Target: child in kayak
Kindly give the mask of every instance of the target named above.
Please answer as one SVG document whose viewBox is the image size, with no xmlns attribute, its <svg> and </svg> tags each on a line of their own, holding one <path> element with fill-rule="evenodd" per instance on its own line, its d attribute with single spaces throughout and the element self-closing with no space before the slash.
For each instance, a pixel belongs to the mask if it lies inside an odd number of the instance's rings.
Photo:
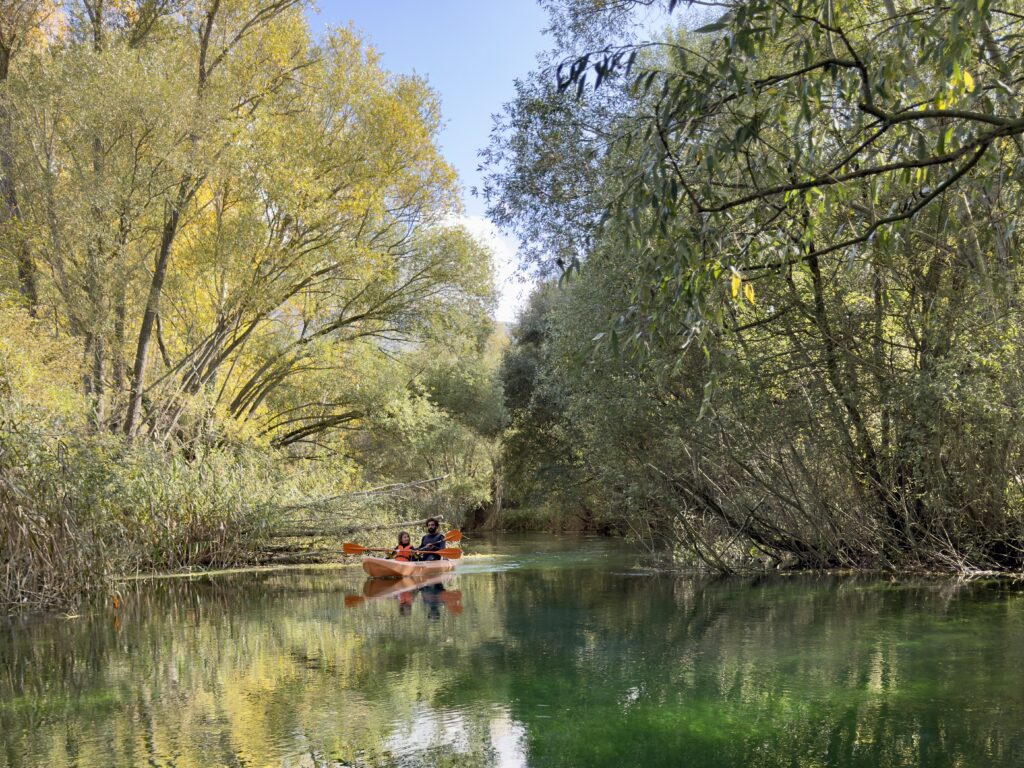
<svg viewBox="0 0 1024 768">
<path fill-rule="evenodd" d="M 403 531 L 398 534 L 398 544 L 395 549 L 393 555 L 395 560 L 408 562 L 413 559 L 414 550 L 411 546 L 411 542 L 410 533 Z"/>
</svg>

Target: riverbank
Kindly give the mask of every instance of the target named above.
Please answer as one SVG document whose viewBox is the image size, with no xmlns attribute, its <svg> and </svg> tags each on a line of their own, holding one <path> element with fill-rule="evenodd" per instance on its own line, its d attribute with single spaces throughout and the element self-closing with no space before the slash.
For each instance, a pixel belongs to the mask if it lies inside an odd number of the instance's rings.
<svg viewBox="0 0 1024 768">
<path fill-rule="evenodd" d="M 13 412 L 8 406 L 0 425 L 0 545 L 5 564 L 0 576 L 0 611 L 72 609 L 86 596 L 104 590 L 116 575 L 150 569 L 173 569 L 195 564 L 218 566 L 246 563 L 265 540 L 270 526 L 275 485 L 283 479 L 266 457 L 255 451 L 206 449 L 191 461 L 146 443 L 130 444 L 113 436 L 64 430 L 56 437 L 28 412 Z"/>
<path fill-rule="evenodd" d="M 130 442 L 118 436 L 70 428 L 40 417 L 40 411 L 9 402 L 0 407 L 0 592 L 0 613 L 74 611 L 84 600 L 113 591 L 115 582 L 139 573 L 168 573 L 283 564 L 284 559 L 308 563 L 341 551 L 340 529 L 381 528 L 381 521 L 403 519 L 395 505 L 407 506 L 401 496 L 365 496 L 357 492 L 331 504 L 317 504 L 315 499 L 338 498 L 339 485 L 333 473 L 292 466 L 273 451 L 237 443 L 206 446 L 187 455 L 143 441 Z M 305 522 L 313 515 L 324 535 L 294 537 L 297 505 Z M 362 536 L 366 544 L 390 544 L 391 532 L 380 530 Z M 433 511 L 446 502 L 447 488 L 429 496 Z"/>
</svg>

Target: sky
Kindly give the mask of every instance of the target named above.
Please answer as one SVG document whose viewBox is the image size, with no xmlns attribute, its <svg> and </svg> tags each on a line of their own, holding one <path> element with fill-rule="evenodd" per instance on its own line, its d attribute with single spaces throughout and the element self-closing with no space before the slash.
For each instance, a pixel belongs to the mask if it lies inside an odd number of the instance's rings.
<svg viewBox="0 0 1024 768">
<path fill-rule="evenodd" d="M 319 11 L 309 16 L 314 31 L 351 24 L 381 53 L 383 66 L 391 72 L 422 75 L 440 96 L 445 125 L 439 138 L 444 156 L 457 169 L 463 188 L 464 215 L 460 221 L 495 252 L 496 282 L 499 294 L 495 320 L 511 323 L 526 299 L 530 287 L 515 275 L 517 242 L 502 233 L 486 218 L 483 201 L 468 192 L 482 183 L 477 152 L 488 143 L 492 119 L 514 95 L 513 79 L 524 76 L 534 67 L 536 54 L 549 45 L 542 31 L 546 24 L 546 13 L 532 0 L 319 0 Z"/>
</svg>

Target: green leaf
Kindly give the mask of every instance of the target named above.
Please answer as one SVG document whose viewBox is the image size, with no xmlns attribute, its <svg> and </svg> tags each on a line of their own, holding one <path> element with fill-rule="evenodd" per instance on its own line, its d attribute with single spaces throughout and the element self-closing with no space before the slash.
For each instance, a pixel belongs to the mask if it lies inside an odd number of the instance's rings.
<svg viewBox="0 0 1024 768">
<path fill-rule="evenodd" d="M 720 31 L 727 28 L 735 18 L 734 12 L 730 11 L 722 16 L 714 22 L 696 29 L 692 31 L 697 34 L 705 34 Z"/>
</svg>

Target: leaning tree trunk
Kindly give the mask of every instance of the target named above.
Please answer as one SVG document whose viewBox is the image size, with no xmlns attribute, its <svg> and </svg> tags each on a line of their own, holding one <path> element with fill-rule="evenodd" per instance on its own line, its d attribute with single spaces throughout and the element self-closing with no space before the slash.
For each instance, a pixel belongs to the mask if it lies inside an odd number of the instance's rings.
<svg viewBox="0 0 1024 768">
<path fill-rule="evenodd" d="M 160 245 L 139 334 L 134 362 L 128 403 L 123 426 L 123 433 L 129 436 L 135 433 L 144 390 L 144 378 L 146 361 L 154 327 L 159 310 L 160 299 L 167 272 L 171 249 L 177 232 L 181 209 L 189 197 L 187 192 L 188 184 L 187 180 L 180 185 L 177 199 L 169 212 L 164 224 Z"/>
</svg>

